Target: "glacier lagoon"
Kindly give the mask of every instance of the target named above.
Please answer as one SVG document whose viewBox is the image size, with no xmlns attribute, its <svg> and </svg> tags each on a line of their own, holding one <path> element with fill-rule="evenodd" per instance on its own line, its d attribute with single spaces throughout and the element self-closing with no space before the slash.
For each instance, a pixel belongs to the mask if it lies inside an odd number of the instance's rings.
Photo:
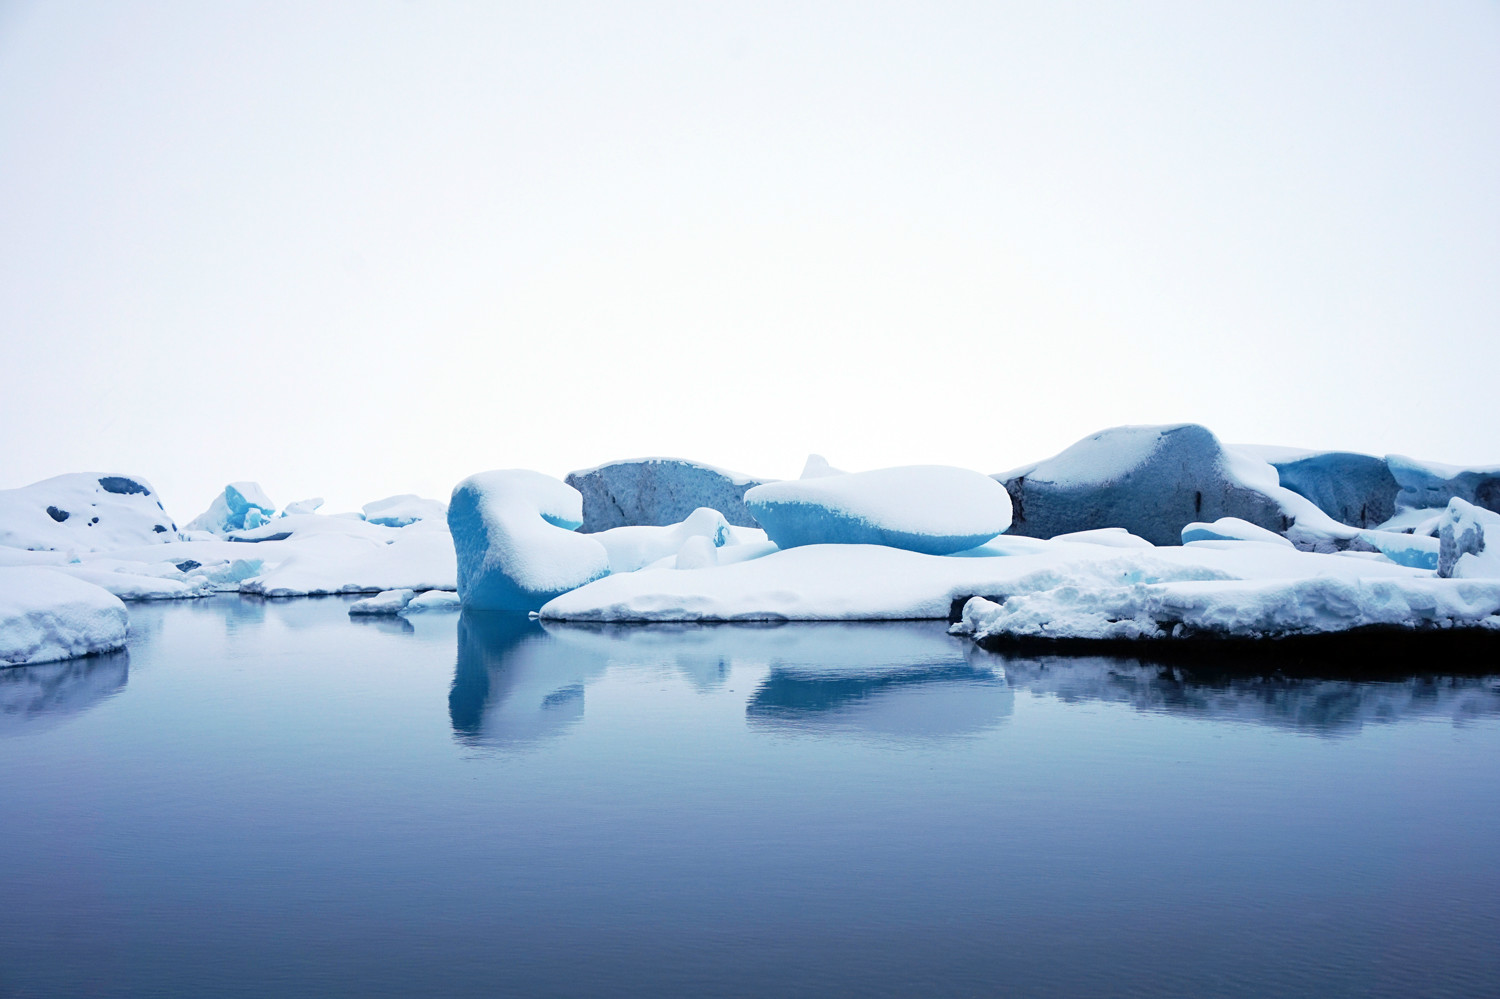
<svg viewBox="0 0 1500 999">
<path fill-rule="evenodd" d="M 1423 662 L 1367 675 L 1343 662 L 1293 677 L 1243 663 L 1163 666 L 1129 658 L 997 655 L 947 633 L 942 622 L 757 626 L 563 626 L 503 613 L 352 619 L 342 597 L 278 601 L 232 595 L 134 607 L 125 652 L 0 672 L 0 995 L 1059 995 L 1481 995 L 1500 979 L 1500 678 L 1497 664 Z"/>
</svg>

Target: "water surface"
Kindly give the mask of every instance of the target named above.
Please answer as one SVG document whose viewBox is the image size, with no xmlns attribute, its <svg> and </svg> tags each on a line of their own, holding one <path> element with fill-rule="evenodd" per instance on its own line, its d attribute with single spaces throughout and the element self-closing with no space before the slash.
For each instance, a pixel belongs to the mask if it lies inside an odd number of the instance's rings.
<svg viewBox="0 0 1500 999">
<path fill-rule="evenodd" d="M 405 995 L 497 996 L 908 995 L 1476 996 L 1500 994 L 1500 687 L 1481 664 L 1424 664 L 1404 678 L 1284 677 L 1265 669 L 1170 668 L 1117 657 L 1001 657 L 926 624 L 610 628 L 548 627 L 504 614 L 356 622 L 339 599 L 260 601 L 231 596 L 177 605 L 136 605 L 127 652 L 0 674 L 0 996 Z"/>
</svg>

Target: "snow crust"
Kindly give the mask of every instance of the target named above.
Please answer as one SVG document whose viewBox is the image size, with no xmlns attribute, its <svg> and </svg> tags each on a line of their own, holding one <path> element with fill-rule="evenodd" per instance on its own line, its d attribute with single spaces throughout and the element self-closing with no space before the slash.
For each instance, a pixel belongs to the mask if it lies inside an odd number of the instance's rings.
<svg viewBox="0 0 1500 999">
<path fill-rule="evenodd" d="M 85 552 L 148 544 L 160 544 L 176 539 L 177 525 L 162 506 L 159 497 L 146 480 L 138 476 L 100 473 L 69 473 L 16 489 L 0 490 L 0 547 Z"/>
<path fill-rule="evenodd" d="M 102 588 L 50 568 L 36 567 L 0 567 L 0 666 L 13 666 L 69 659 L 123 647 L 129 630 L 128 612 L 121 600 Z"/>
<path fill-rule="evenodd" d="M 573 487 L 536 471 L 498 470 L 471 476 L 455 488 L 447 514 L 457 561 L 457 589 L 464 607 L 479 610 L 535 610 L 553 597 L 609 574 L 609 553 L 593 536 L 575 533 L 582 520 L 582 495 Z"/>
<path fill-rule="evenodd" d="M 938 556 L 975 548 L 1004 532 L 1011 522 L 1011 499 L 1001 484 L 975 471 L 945 466 L 908 466 L 857 473 L 833 474 L 756 486 L 745 493 L 745 504 L 765 530 L 769 539 L 783 549 L 815 544 L 879 544 Z"/>
</svg>

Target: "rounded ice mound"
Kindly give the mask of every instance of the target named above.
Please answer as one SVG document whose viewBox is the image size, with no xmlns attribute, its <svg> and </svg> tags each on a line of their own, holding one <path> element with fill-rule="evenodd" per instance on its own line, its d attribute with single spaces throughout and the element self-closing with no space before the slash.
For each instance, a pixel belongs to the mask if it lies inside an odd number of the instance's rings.
<svg viewBox="0 0 1500 999">
<path fill-rule="evenodd" d="M 177 526 L 148 482 L 138 477 L 117 474 L 73 473 L 50 478 L 21 488 L 0 490 L 0 546 L 39 550 L 101 551 L 175 541 Z"/>
<path fill-rule="evenodd" d="M 991 478 L 970 470 L 944 466 L 907 466 L 857 473 L 835 474 L 755 486 L 745 494 L 746 505 L 775 544 L 782 548 L 824 543 L 881 545 L 935 555 L 946 555 L 976 547 L 1004 532 L 1011 525 L 1011 500 L 1004 487 Z"/>
<path fill-rule="evenodd" d="M 447 515 L 457 560 L 457 588 L 463 608 L 479 610 L 536 610 L 552 598 L 610 573 L 607 549 L 591 536 L 574 533 L 582 521 L 582 496 L 575 488 L 544 474 L 526 470 L 500 470 L 477 474 L 461 482 L 454 490 Z"/>
<path fill-rule="evenodd" d="M 0 667 L 22 665 L 74 658 L 120 648 L 125 644 L 130 618 L 123 602 L 103 588 L 51 569 L 36 567 L 0 567 Z"/>
</svg>

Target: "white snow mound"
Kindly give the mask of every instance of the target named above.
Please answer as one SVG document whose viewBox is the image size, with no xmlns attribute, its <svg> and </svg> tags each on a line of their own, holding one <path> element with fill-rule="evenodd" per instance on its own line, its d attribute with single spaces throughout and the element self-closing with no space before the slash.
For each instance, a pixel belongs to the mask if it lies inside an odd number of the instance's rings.
<svg viewBox="0 0 1500 999">
<path fill-rule="evenodd" d="M 129 628 L 128 612 L 121 600 L 98 586 L 46 568 L 12 567 L 0 569 L 0 666 L 14 666 L 68 659 L 121 648 L 125 643 Z"/>
</svg>

